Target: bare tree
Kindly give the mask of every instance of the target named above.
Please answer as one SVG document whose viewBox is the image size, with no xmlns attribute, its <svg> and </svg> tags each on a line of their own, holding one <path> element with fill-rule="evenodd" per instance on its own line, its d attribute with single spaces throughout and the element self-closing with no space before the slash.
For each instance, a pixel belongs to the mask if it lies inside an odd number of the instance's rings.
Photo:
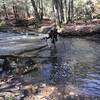
<svg viewBox="0 0 100 100">
<path fill-rule="evenodd" d="M 41 21 L 40 15 L 39 14 L 34 0 L 31 0 L 32 5 L 34 9 L 35 16 L 37 20 L 37 21 Z"/>
<path fill-rule="evenodd" d="M 5 19 L 8 19 L 8 17 L 6 5 L 4 0 L 3 1 L 3 7 L 5 14 Z"/>
<path fill-rule="evenodd" d="M 25 0 L 25 7 L 27 15 L 27 17 L 30 17 L 29 8 L 27 5 L 28 1 L 27 3 L 27 0 Z"/>
</svg>

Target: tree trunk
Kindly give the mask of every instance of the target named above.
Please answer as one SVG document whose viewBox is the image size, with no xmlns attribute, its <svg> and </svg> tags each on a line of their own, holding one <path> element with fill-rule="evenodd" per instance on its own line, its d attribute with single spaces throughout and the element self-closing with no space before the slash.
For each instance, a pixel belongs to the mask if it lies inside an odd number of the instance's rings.
<svg viewBox="0 0 100 100">
<path fill-rule="evenodd" d="M 61 25 L 59 13 L 59 9 L 57 8 L 59 8 L 58 4 L 58 0 L 53 0 L 54 9 L 55 13 L 54 11 L 55 15 L 56 24 L 60 27 L 61 27 Z"/>
<path fill-rule="evenodd" d="M 72 0 L 69 0 L 68 5 L 68 22 L 71 22 L 71 2 L 70 1 Z"/>
<path fill-rule="evenodd" d="M 5 1 L 3 0 L 3 7 L 5 14 L 6 18 L 5 16 L 5 20 L 9 19 L 8 18 L 7 9 L 5 3 Z"/>
<path fill-rule="evenodd" d="M 43 20 L 43 0 L 41 0 L 41 20 Z"/>
<path fill-rule="evenodd" d="M 19 18 L 19 17 L 17 13 L 17 9 L 15 4 L 13 2 L 13 10 L 16 22 L 18 20 Z"/>
<path fill-rule="evenodd" d="M 27 15 L 27 17 L 30 17 L 29 9 L 27 5 L 27 0 L 25 0 L 25 7 Z"/>
<path fill-rule="evenodd" d="M 40 19 L 43 20 L 43 1 L 41 0 L 39 2 L 39 9 Z"/>
<path fill-rule="evenodd" d="M 60 19 L 61 23 L 64 21 L 64 17 L 63 6 L 63 0 L 59 0 L 60 13 L 61 21 Z"/>
<path fill-rule="evenodd" d="M 31 0 L 32 5 L 34 9 L 35 15 L 35 16 L 38 22 L 39 21 L 40 23 L 41 19 L 37 9 L 36 5 L 34 0 Z"/>
<path fill-rule="evenodd" d="M 25 8 L 26 8 L 27 17 L 30 17 L 29 8 L 28 10 L 27 4 Z"/>
<path fill-rule="evenodd" d="M 67 4 L 67 0 L 64 0 L 65 8 L 65 17 L 64 15 L 65 19 L 65 22 L 67 22 L 67 14 L 68 16 L 67 11 L 68 11 Z"/>
<path fill-rule="evenodd" d="M 73 22 L 74 13 L 73 10 L 74 12 L 74 7 L 73 0 L 71 0 L 71 21 Z"/>
</svg>

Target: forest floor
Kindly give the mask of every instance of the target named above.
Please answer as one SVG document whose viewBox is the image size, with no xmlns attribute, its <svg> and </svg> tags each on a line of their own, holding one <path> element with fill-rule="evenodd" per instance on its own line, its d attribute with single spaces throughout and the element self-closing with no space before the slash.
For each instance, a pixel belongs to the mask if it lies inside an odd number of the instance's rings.
<svg viewBox="0 0 100 100">
<path fill-rule="evenodd" d="M 77 21 L 74 21 L 74 23 L 70 23 L 61 25 L 61 28 L 57 27 L 58 31 L 59 32 L 60 32 L 62 36 L 86 36 L 90 35 L 97 34 L 100 32 L 100 19 L 93 19 L 93 20 L 85 22 L 81 20 Z M 9 32 L 22 33 L 34 32 L 47 33 L 47 31 L 51 29 L 54 25 L 55 23 L 49 19 L 44 19 L 41 24 L 40 23 L 37 29 L 37 26 L 31 24 L 27 26 L 26 27 L 25 24 L 23 21 L 22 25 L 23 23 L 25 25 L 23 25 L 20 26 L 19 24 L 19 27 L 14 24 L 12 26 L 13 21 L 8 22 L 8 23 L 7 27 L 4 27 L 3 30 L 1 28 L 0 31 L 4 31 L 5 33 L 5 31 Z M 28 21 L 30 22 L 33 20 L 31 19 Z"/>
<path fill-rule="evenodd" d="M 64 24 L 60 27 L 62 28 L 58 28 L 58 32 L 60 32 L 62 36 L 86 36 L 90 35 L 97 34 L 100 32 L 100 19 L 93 19 L 93 20 L 85 22 L 81 20 L 77 21 L 76 21 L 73 23 Z M 51 28 L 49 27 L 53 27 L 54 24 L 52 23 L 48 25 L 49 24 L 46 22 L 45 21 L 41 28 L 39 28 L 43 30 L 40 32 L 45 32 L 45 30 Z M 48 24 L 44 24 L 46 23 L 47 23 Z"/>
</svg>

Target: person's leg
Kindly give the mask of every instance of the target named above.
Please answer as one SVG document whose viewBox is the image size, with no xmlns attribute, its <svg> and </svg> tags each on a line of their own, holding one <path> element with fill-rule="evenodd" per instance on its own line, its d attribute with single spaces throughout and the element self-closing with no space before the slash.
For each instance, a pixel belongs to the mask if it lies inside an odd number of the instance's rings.
<svg viewBox="0 0 100 100">
<path fill-rule="evenodd" d="M 58 41 L 57 36 L 56 34 L 54 37 L 55 41 Z"/>
<path fill-rule="evenodd" d="M 58 41 L 57 35 L 55 38 L 56 41 Z"/>
<path fill-rule="evenodd" d="M 55 38 L 53 36 L 52 41 L 52 43 L 55 44 Z"/>
</svg>

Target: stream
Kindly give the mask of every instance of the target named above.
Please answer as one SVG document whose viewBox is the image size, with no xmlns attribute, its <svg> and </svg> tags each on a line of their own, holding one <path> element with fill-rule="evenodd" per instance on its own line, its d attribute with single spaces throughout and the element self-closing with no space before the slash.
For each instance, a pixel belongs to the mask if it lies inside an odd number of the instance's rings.
<svg viewBox="0 0 100 100">
<path fill-rule="evenodd" d="M 89 37 L 85 38 L 60 38 L 55 47 L 53 45 L 51 48 L 47 48 L 49 47 L 43 49 L 36 54 L 38 58 L 34 58 L 39 65 L 40 69 L 39 72 L 37 72 L 36 76 L 34 76 L 34 72 L 29 74 L 27 77 L 33 77 L 33 81 L 36 82 L 43 82 L 49 84 L 58 85 L 58 87 L 60 86 L 64 88 L 67 86 L 71 86 L 75 88 L 77 91 L 77 89 L 79 90 L 86 95 L 95 96 L 100 96 L 100 41 L 98 38 L 94 38 L 92 39 Z M 25 55 L 32 55 L 32 52 L 30 52 Z M 39 58 L 40 57 L 42 58 Z"/>
<path fill-rule="evenodd" d="M 31 56 L 35 55 L 37 57 L 33 58 L 39 68 L 39 70 L 35 72 L 36 71 L 33 71 L 23 76 L 23 79 L 26 80 L 32 80 L 33 83 L 43 83 L 56 86 L 61 90 L 62 87 L 65 90 L 63 91 L 68 91 L 69 87 L 74 91 L 78 92 L 84 95 L 95 96 L 100 96 L 100 39 L 99 37 L 95 37 L 73 38 L 64 38 L 60 37 L 58 42 L 57 42 L 55 46 L 52 45 L 50 48 L 47 46 L 41 49 L 34 53 L 33 51 L 27 52 L 22 54 L 22 55 L 27 56 Z M 32 43 L 32 41 L 29 42 Z M 24 43 L 23 43 L 24 45 L 26 44 Z"/>
</svg>

